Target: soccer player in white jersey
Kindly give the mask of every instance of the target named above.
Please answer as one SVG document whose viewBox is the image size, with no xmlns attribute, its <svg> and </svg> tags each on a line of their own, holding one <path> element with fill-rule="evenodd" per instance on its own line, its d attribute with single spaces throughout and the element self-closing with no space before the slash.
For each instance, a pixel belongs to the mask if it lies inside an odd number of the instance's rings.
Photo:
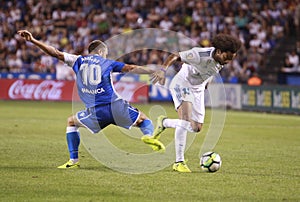
<svg viewBox="0 0 300 202">
<path fill-rule="evenodd" d="M 91 133 L 96 133 L 103 129 L 108 125 L 112 124 L 129 129 L 133 126 L 139 127 L 143 134 L 142 141 L 150 146 L 156 151 L 165 149 L 164 145 L 158 140 L 153 138 L 152 134 L 154 129 L 152 122 L 144 113 L 133 107 L 126 101 L 122 99 L 114 89 L 111 77 L 111 72 L 128 72 L 138 74 L 152 74 L 154 71 L 142 66 L 126 64 L 112 60 L 106 58 L 108 52 L 107 47 L 102 41 L 98 40 L 92 41 L 89 45 L 88 50 L 89 54 L 85 56 L 75 55 L 60 51 L 53 47 L 35 39 L 29 31 L 25 30 L 21 30 L 17 33 L 26 40 L 31 42 L 42 50 L 47 54 L 64 62 L 73 69 L 77 77 L 76 81 L 79 97 L 85 105 L 86 109 L 78 112 L 74 115 L 70 116 L 67 121 L 66 136 L 70 158 L 70 160 L 57 168 L 79 168 L 78 150 L 80 142 L 79 127 L 86 127 Z"/>
<path fill-rule="evenodd" d="M 173 78 L 170 84 L 170 90 L 174 104 L 178 114 L 179 119 L 171 119 L 164 116 L 158 116 L 157 125 L 154 131 L 154 137 L 158 140 L 165 128 L 175 128 L 175 145 L 176 159 L 173 168 L 174 171 L 183 172 L 191 172 L 185 162 L 184 155 L 187 132 L 200 132 L 201 129 L 204 122 L 205 111 L 204 100 L 204 90 L 210 78 L 221 70 L 225 64 L 233 60 L 237 53 L 241 45 L 240 40 L 232 36 L 224 34 L 219 34 L 212 39 L 212 47 L 203 48 L 195 47 L 189 50 L 170 55 L 165 62 L 162 69 L 156 72 L 152 76 L 152 82 L 154 83 L 158 82 L 163 85 L 165 82 L 165 72 L 168 67 L 172 65 L 175 61 L 179 61 L 183 62 L 181 69 Z"/>
</svg>

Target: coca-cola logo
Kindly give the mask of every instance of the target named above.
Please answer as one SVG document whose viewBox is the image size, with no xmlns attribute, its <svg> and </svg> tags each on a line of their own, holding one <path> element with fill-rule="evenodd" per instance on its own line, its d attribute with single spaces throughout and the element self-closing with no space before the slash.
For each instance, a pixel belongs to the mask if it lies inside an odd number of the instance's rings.
<svg viewBox="0 0 300 202">
<path fill-rule="evenodd" d="M 50 80 L 45 80 L 38 83 L 30 82 L 28 83 L 23 80 L 17 80 L 10 86 L 8 94 L 11 99 L 23 99 L 44 100 L 57 100 L 61 99 L 62 92 L 62 88 L 65 84 L 62 82 Z"/>
</svg>

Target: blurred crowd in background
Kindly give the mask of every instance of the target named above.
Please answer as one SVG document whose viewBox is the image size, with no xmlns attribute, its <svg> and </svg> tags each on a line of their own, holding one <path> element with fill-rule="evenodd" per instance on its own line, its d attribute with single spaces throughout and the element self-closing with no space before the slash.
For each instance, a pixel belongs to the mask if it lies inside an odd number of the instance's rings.
<svg viewBox="0 0 300 202">
<path fill-rule="evenodd" d="M 183 50 L 195 46 L 207 47 L 214 36 L 219 33 L 227 33 L 238 37 L 244 45 L 236 58 L 222 70 L 221 74 L 224 82 L 237 83 L 245 83 L 252 74 L 259 73 L 260 68 L 264 68 L 266 58 L 283 37 L 287 37 L 290 33 L 298 31 L 300 15 L 300 1 L 296 0 L 182 0 L 116 0 L 112 1 L 100 0 L 13 0 L 0 2 L 0 72 L 12 72 L 29 73 L 33 72 L 50 73 L 56 73 L 58 79 L 70 80 L 75 79 L 72 71 L 66 68 L 63 63 L 59 62 L 53 58 L 44 54 L 29 43 L 26 45 L 24 40 L 17 36 L 16 32 L 21 29 L 27 29 L 33 33 L 34 37 L 63 51 L 76 54 L 87 54 L 86 49 L 90 41 L 97 39 L 110 42 L 111 37 L 124 33 L 130 34 L 133 30 L 145 28 L 155 28 L 174 31 L 164 36 L 161 32 L 136 32 L 134 37 L 122 37 L 114 44 L 109 44 L 109 56 L 116 55 L 123 57 L 113 58 L 128 63 L 135 63 L 140 65 L 153 64 L 162 64 L 168 55 L 168 51 Z M 298 67 L 299 61 L 300 41 L 299 47 L 295 49 L 295 53 L 290 53 L 298 55 Z M 146 45 L 155 49 L 142 49 Z M 192 40 L 186 40 L 180 35 L 187 37 Z M 128 52 L 138 47 L 139 50 Z M 171 70 L 168 74 L 174 74 Z"/>
</svg>

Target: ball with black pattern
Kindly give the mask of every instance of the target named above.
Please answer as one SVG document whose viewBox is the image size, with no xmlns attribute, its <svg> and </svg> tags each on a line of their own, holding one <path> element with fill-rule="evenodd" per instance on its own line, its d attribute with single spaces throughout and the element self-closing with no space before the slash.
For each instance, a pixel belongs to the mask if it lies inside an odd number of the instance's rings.
<svg viewBox="0 0 300 202">
<path fill-rule="evenodd" d="M 208 172 L 215 172 L 219 170 L 221 166 L 222 162 L 220 155 L 218 153 L 211 151 L 203 154 L 200 159 L 200 165 L 202 170 Z"/>
</svg>

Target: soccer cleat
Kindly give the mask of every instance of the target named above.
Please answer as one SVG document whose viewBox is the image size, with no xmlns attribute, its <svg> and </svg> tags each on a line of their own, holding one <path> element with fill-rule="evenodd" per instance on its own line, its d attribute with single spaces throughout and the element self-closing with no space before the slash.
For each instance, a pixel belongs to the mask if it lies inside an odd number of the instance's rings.
<svg viewBox="0 0 300 202">
<path fill-rule="evenodd" d="M 157 124 L 153 134 L 154 139 L 158 139 L 156 140 L 160 139 L 160 135 L 165 129 L 165 127 L 163 125 L 163 120 L 167 118 L 166 116 L 162 115 L 158 117 L 157 120 Z"/>
<path fill-rule="evenodd" d="M 165 146 L 158 140 L 153 138 L 155 137 L 152 136 L 151 136 L 146 135 L 142 136 L 141 140 L 146 144 L 147 144 L 155 151 L 165 151 Z"/>
<path fill-rule="evenodd" d="M 80 166 L 79 162 L 73 163 L 72 160 L 69 160 L 69 161 L 62 165 L 57 167 L 58 168 L 63 169 L 67 169 L 80 168 Z"/>
<path fill-rule="evenodd" d="M 178 163 L 174 163 L 173 166 L 173 171 L 181 172 L 186 173 L 188 173 L 193 172 L 188 168 L 187 164 L 184 163 L 186 162 L 176 162 Z"/>
</svg>

